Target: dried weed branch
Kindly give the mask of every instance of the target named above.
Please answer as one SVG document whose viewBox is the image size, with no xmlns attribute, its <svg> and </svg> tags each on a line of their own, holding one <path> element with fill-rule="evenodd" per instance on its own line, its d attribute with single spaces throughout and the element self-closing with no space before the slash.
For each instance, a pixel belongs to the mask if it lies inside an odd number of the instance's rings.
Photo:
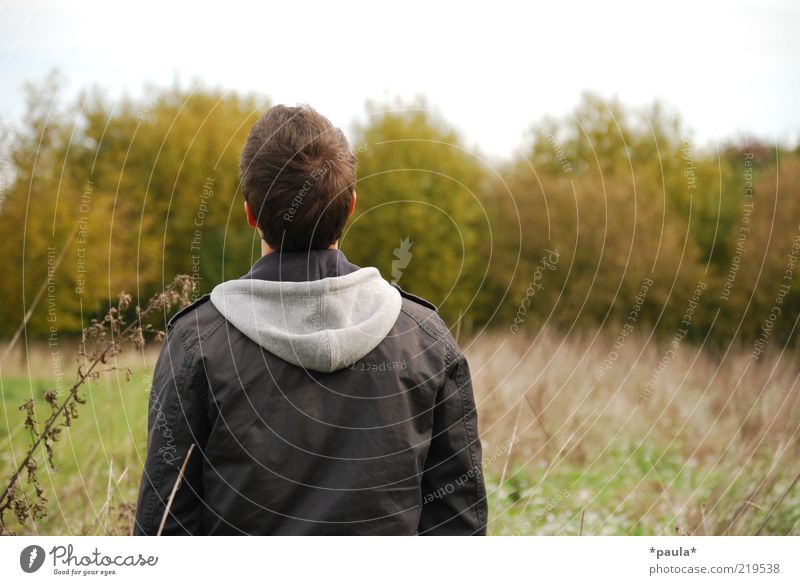
<svg viewBox="0 0 800 585">
<path fill-rule="evenodd" d="M 121 292 L 116 306 L 110 308 L 102 320 L 93 319 L 92 324 L 83 330 L 81 347 L 78 353 L 77 381 L 65 392 L 45 390 L 44 398 L 50 409 L 49 415 L 41 422 L 37 416 L 34 398 L 27 399 L 19 408 L 25 415 L 24 425 L 31 435 L 30 444 L 16 469 L 7 480 L 0 499 L 0 534 L 11 534 L 5 518 L 12 511 L 20 525 L 43 518 L 46 514 L 47 499 L 38 477 L 41 449 L 44 449 L 44 461 L 54 470 L 54 445 L 65 427 L 69 427 L 78 416 L 78 406 L 86 402 L 80 394 L 81 387 L 89 380 L 96 380 L 102 372 L 118 369 L 110 360 L 121 352 L 124 344 L 131 341 L 138 350 L 144 346 L 147 337 L 160 341 L 165 333 L 144 321 L 160 312 L 167 312 L 176 306 L 181 307 L 189 305 L 194 286 L 192 278 L 186 275 L 180 275 L 160 293 L 152 297 L 143 308 L 137 305 L 133 310 L 135 317 L 129 324 L 126 320 L 132 301 L 131 295 Z M 31 489 L 26 490 L 22 484 L 23 477 Z M 86 349 L 89 343 L 93 349 Z"/>
</svg>

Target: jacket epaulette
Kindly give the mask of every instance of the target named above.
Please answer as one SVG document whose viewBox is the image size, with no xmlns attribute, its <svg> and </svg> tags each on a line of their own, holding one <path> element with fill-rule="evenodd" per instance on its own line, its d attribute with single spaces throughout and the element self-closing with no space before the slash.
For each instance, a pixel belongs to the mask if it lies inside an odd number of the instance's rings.
<svg viewBox="0 0 800 585">
<path fill-rule="evenodd" d="M 393 281 L 391 284 L 394 288 L 398 290 L 402 297 L 412 301 L 425 307 L 437 312 L 437 307 L 432 303 L 423 298 L 410 293 L 404 290 L 395 283 Z"/>
<path fill-rule="evenodd" d="M 210 298 L 210 294 L 205 294 L 196 300 L 179 311 L 168 321 L 167 326 L 167 330 L 171 329 L 178 318 L 192 311 L 209 300 Z"/>
</svg>

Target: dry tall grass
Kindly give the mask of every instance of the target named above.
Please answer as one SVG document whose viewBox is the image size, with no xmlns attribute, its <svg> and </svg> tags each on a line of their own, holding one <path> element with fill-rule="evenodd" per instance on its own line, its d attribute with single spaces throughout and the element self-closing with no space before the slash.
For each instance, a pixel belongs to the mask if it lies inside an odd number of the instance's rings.
<svg viewBox="0 0 800 585">
<path fill-rule="evenodd" d="M 602 375 L 598 373 L 613 347 L 608 335 L 563 336 L 548 330 L 534 338 L 491 333 L 465 344 L 472 370 L 487 465 L 497 479 L 494 514 L 496 531 L 574 533 L 584 512 L 592 521 L 589 527 L 600 533 L 645 533 L 744 534 L 796 531 L 800 515 L 800 485 L 796 485 L 800 468 L 800 370 L 795 349 L 779 350 L 753 361 L 746 346 L 716 355 L 685 342 L 679 346 L 651 389 L 647 386 L 670 347 L 642 335 L 630 336 Z M 527 500 L 539 497 L 537 508 L 548 507 L 539 528 L 529 522 L 509 521 L 523 505 L 529 517 L 532 510 Z M 531 478 L 520 501 L 508 497 L 507 483 L 527 474 Z M 554 505 L 553 482 L 562 496 Z"/>
</svg>

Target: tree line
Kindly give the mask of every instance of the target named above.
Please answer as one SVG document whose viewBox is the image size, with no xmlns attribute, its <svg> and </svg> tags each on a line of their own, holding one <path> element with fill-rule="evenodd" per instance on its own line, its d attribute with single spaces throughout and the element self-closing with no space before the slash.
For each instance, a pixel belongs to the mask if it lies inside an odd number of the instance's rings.
<svg viewBox="0 0 800 585">
<path fill-rule="evenodd" d="M 358 159 L 358 205 L 340 245 L 353 263 L 377 266 L 387 279 L 434 302 L 449 325 L 470 335 L 485 327 L 507 329 L 510 335 L 533 334 L 545 324 L 567 331 L 604 328 L 619 336 L 640 328 L 670 340 L 676 335 L 717 345 L 730 341 L 763 347 L 792 340 L 800 302 L 800 284 L 794 274 L 800 243 L 800 153 L 797 148 L 742 138 L 722 145 L 699 145 L 676 113 L 659 104 L 637 109 L 587 93 L 569 116 L 529 122 L 529 134 L 512 157 L 497 162 L 474 147 L 427 101 L 368 103 L 363 121 L 346 130 Z M 20 122 L 0 126 L 2 181 L 0 185 L 0 252 L 7 273 L 0 281 L 0 335 L 11 336 L 33 305 L 26 332 L 33 337 L 74 334 L 106 311 L 122 289 L 139 298 L 150 298 L 178 274 L 192 275 L 199 294 L 246 272 L 259 255 L 259 243 L 244 219 L 238 181 L 238 158 L 249 128 L 270 105 L 268 97 L 205 87 L 146 88 L 142 96 L 110 101 L 100 89 L 87 90 L 71 101 L 62 98 L 60 79 L 53 77 L 26 87 L 27 109 Z"/>
</svg>

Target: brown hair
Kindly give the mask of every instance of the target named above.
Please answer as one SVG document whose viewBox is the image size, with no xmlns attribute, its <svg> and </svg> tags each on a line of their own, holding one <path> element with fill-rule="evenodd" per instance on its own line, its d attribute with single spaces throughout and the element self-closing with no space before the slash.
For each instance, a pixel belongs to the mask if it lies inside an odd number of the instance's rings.
<svg viewBox="0 0 800 585">
<path fill-rule="evenodd" d="M 244 196 L 268 245 L 275 250 L 296 251 L 327 248 L 340 238 L 349 214 L 356 178 L 356 160 L 342 131 L 332 125 L 329 120 L 308 106 L 290 107 L 278 105 L 273 107 L 252 127 L 244 147 L 240 164 L 240 178 Z"/>
</svg>

